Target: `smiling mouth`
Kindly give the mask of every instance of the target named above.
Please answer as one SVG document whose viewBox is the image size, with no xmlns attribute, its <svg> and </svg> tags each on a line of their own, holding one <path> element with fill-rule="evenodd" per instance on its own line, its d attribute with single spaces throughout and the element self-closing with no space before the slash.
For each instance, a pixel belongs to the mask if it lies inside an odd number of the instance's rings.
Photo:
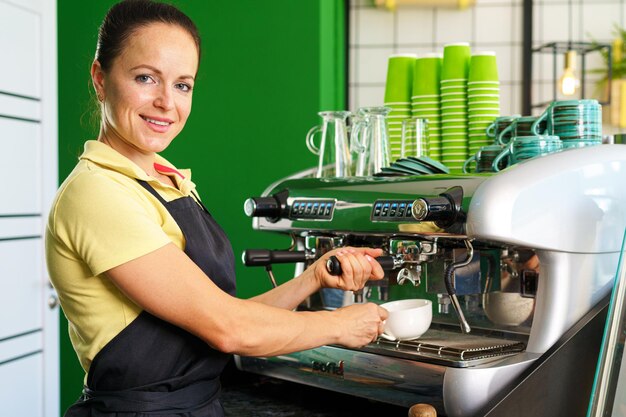
<svg viewBox="0 0 626 417">
<path fill-rule="evenodd" d="M 142 119 L 143 119 L 150 123 L 152 123 L 161 126 L 168 126 L 172 124 L 174 122 L 163 121 L 152 119 L 148 117 L 142 116 L 141 115 Z"/>
</svg>

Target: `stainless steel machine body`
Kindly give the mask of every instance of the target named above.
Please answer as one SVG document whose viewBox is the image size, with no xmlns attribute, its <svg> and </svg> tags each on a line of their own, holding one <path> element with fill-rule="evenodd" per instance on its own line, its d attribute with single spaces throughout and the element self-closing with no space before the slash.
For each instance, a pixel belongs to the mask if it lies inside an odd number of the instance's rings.
<svg viewBox="0 0 626 417">
<path fill-rule="evenodd" d="M 240 369 L 405 406 L 420 402 L 432 403 L 442 414 L 454 417 L 471 416 L 529 366 L 611 290 L 626 222 L 626 145 L 607 145 L 569 150 L 521 163 L 497 174 L 456 175 L 431 175 L 411 177 L 309 178 L 304 172 L 271 185 L 262 196 L 247 202 L 246 212 L 253 217 L 254 229 L 291 235 L 294 245 L 286 251 L 249 251 L 245 255 L 248 266 L 297 261 L 295 273 L 301 272 L 314 258 L 335 247 L 348 245 L 382 247 L 388 259 L 386 277 L 365 290 L 364 300 L 378 303 L 405 298 L 430 298 L 433 302 L 433 323 L 427 333 L 413 341 L 389 341 L 382 339 L 356 350 L 333 345 L 277 357 L 235 357 Z M 304 310 L 337 308 L 353 302 L 352 295 L 324 289 L 298 307 Z"/>
</svg>

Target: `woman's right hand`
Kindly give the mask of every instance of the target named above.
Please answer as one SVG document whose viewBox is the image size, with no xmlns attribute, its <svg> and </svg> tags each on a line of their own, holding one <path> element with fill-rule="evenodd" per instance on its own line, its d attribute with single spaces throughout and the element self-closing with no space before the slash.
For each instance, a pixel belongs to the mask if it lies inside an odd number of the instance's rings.
<svg viewBox="0 0 626 417">
<path fill-rule="evenodd" d="M 384 331 L 384 322 L 388 315 L 387 310 L 373 303 L 366 303 L 364 304 L 355 304 L 335 310 L 334 312 L 338 315 L 340 321 L 341 333 L 339 344 L 343 345 L 347 347 L 356 348 L 364 346 L 376 340 L 379 335 Z"/>
</svg>

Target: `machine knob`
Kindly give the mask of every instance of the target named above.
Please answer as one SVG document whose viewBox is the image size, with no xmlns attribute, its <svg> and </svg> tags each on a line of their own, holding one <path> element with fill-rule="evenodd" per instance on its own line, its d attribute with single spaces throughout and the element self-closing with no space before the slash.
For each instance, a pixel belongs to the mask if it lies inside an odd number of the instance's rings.
<svg viewBox="0 0 626 417">
<path fill-rule="evenodd" d="M 411 208 L 412 214 L 413 217 L 417 220 L 421 221 L 425 219 L 427 217 L 428 213 L 428 205 L 426 201 L 422 199 L 417 199 L 413 204 Z"/>
<path fill-rule="evenodd" d="M 244 203 L 244 212 L 249 217 L 264 217 L 272 222 L 276 222 L 288 212 L 287 203 L 287 199 L 289 194 L 288 190 L 283 190 L 270 196 L 264 197 L 256 197 L 248 198 Z"/>
<path fill-rule="evenodd" d="M 425 197 L 416 199 L 411 206 L 411 213 L 414 219 L 418 221 L 434 221 L 437 226 L 445 228 L 451 226 L 457 221 L 461 220 L 461 205 L 463 198 L 463 189 L 459 186 L 455 186 L 436 197 Z"/>
<path fill-rule="evenodd" d="M 420 198 L 414 201 L 411 208 L 412 216 L 419 221 L 435 221 L 448 219 L 456 214 L 455 208 L 451 201 L 444 197 L 435 197 L 431 198 Z"/>
<path fill-rule="evenodd" d="M 280 203 L 273 197 L 255 197 L 253 198 L 249 198 L 245 201 L 244 206 L 244 210 L 245 214 L 249 217 L 279 217 L 281 210 Z"/>
</svg>

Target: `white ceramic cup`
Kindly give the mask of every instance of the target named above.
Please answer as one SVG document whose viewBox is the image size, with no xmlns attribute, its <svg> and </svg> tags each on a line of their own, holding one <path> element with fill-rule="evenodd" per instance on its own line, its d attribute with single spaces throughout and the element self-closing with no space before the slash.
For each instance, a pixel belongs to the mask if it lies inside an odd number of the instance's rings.
<svg viewBox="0 0 626 417">
<path fill-rule="evenodd" d="M 385 308 L 389 313 L 388 317 L 384 323 L 384 331 L 380 336 L 389 340 L 408 340 L 417 338 L 424 334 L 430 326 L 432 319 L 432 301 L 424 299 L 408 299 L 394 301 L 382 304 L 381 307 Z"/>
</svg>

